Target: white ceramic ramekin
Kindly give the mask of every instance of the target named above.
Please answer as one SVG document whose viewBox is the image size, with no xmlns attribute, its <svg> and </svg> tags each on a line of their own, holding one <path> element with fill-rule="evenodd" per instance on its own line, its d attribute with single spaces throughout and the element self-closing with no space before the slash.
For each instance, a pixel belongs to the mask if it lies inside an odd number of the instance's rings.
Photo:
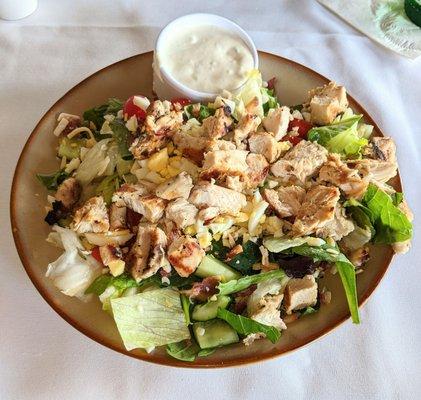
<svg viewBox="0 0 421 400">
<path fill-rule="evenodd" d="M 160 54 L 163 50 L 166 40 L 173 35 L 176 31 L 185 29 L 188 27 L 208 25 L 222 28 L 238 35 L 249 48 L 253 57 L 254 63 L 254 68 L 258 70 L 258 54 L 255 46 L 249 35 L 239 26 L 230 20 L 220 16 L 211 14 L 199 13 L 197 14 L 190 14 L 176 19 L 171 22 L 160 32 L 155 45 L 153 68 L 153 84 L 154 90 L 158 97 L 164 99 L 183 98 L 187 98 L 195 102 L 212 101 L 218 93 L 213 93 L 201 92 L 190 88 L 176 80 L 160 63 Z"/>
</svg>

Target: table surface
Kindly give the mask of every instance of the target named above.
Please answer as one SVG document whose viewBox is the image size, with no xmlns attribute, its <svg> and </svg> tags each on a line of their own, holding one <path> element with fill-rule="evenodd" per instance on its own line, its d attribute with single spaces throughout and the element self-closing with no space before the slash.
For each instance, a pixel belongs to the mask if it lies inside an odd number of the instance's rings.
<svg viewBox="0 0 421 400">
<path fill-rule="evenodd" d="M 244 27 L 251 35 L 259 48 L 298 61 L 345 85 L 351 94 L 363 104 L 385 133 L 392 136 L 397 143 L 400 167 L 407 198 L 417 217 L 421 211 L 420 170 L 421 59 L 413 61 L 397 55 L 373 42 L 336 17 L 313 0 L 290 1 L 176 1 L 121 1 L 41 0 L 38 10 L 29 18 L 15 22 L 0 21 L 0 147 L 4 164 L 0 176 L 3 189 L 0 194 L 0 223 L 3 239 L 0 243 L 1 278 L 0 283 L 0 399 L 7 399 L 172 399 L 176 398 L 225 399 L 418 399 L 421 386 L 421 339 L 420 230 L 416 217 L 414 247 L 409 254 L 396 258 L 385 278 L 361 312 L 362 325 L 354 327 L 349 321 L 326 337 L 288 356 L 251 366 L 219 370 L 197 370 L 173 369 L 144 363 L 116 353 L 88 339 L 69 325 L 52 310 L 33 287 L 20 263 L 11 237 L 8 211 L 11 179 L 18 156 L 31 130 L 50 105 L 71 87 L 100 68 L 119 60 L 152 49 L 159 30 L 172 19 L 190 12 L 211 12 L 229 17 Z"/>
</svg>

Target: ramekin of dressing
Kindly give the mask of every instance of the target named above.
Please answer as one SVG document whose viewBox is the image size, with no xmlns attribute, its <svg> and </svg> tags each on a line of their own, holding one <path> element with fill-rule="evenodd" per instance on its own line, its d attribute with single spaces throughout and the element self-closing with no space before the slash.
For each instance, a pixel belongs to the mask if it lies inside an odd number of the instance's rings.
<svg viewBox="0 0 421 400">
<path fill-rule="evenodd" d="M 238 89 L 246 82 L 249 71 L 258 68 L 258 56 L 256 48 L 250 37 L 240 26 L 225 18 L 211 14 L 191 14 L 179 18 L 172 21 L 162 30 L 158 37 L 155 48 L 153 68 L 154 72 L 154 90 L 158 97 L 167 99 L 180 98 L 187 98 L 193 101 L 210 101 L 225 89 L 231 91 Z"/>
</svg>

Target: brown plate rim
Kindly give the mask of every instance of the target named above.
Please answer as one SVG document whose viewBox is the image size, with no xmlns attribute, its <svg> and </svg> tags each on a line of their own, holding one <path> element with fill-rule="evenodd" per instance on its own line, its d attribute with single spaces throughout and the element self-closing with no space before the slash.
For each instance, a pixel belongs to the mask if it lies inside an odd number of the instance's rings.
<svg viewBox="0 0 421 400">
<path fill-rule="evenodd" d="M 38 132 L 39 127 L 61 101 L 75 90 L 86 83 L 95 76 L 118 64 L 126 62 L 134 58 L 151 57 L 152 51 L 132 56 L 109 65 L 92 74 L 66 92 L 60 99 L 56 101 L 42 117 L 31 133 L 24 146 L 18 160 L 13 177 L 10 200 L 10 213 L 12 233 L 19 257 L 28 276 L 35 287 L 51 308 L 73 327 L 86 336 L 98 343 L 120 353 L 140 360 L 162 365 L 185 368 L 215 368 L 241 366 L 271 359 L 288 354 L 325 336 L 350 318 L 350 314 L 346 313 L 330 325 L 319 332 L 296 342 L 290 346 L 281 350 L 275 349 L 271 352 L 262 356 L 250 356 L 225 362 L 207 362 L 205 358 L 197 360 L 193 363 L 185 362 L 170 358 L 157 358 L 147 353 L 135 354 L 100 339 L 96 334 L 81 326 L 78 321 L 68 316 L 65 310 L 59 307 L 44 289 L 41 282 L 36 279 L 33 268 L 24 251 L 16 222 L 16 216 L 18 212 L 15 191 L 21 172 L 21 162 L 33 139 Z M 383 261 L 381 270 L 364 295 L 359 300 L 360 307 L 367 301 L 377 287 L 384 276 L 393 258 L 393 254 Z M 279 60 L 292 66 L 303 70 L 327 82 L 331 81 L 321 74 L 295 61 L 267 52 L 259 51 L 260 54 Z M 349 99 L 363 111 L 365 120 L 381 135 L 385 136 L 368 113 L 352 96 L 348 95 Z M 398 173 L 397 180 L 397 188 L 401 190 L 401 182 Z"/>
</svg>

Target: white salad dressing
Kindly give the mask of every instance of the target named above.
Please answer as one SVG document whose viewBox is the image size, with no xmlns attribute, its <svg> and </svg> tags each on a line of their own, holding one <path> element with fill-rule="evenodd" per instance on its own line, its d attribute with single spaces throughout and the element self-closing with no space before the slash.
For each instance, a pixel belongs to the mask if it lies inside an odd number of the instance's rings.
<svg viewBox="0 0 421 400">
<path fill-rule="evenodd" d="M 194 26 L 179 31 L 167 39 L 158 56 L 160 67 L 165 69 L 172 77 L 189 88 L 202 92 L 213 93 L 220 93 L 223 89 L 232 90 L 238 88 L 246 81 L 247 73 L 255 67 L 252 53 L 246 44 L 239 36 L 232 32 L 215 26 Z"/>
</svg>

